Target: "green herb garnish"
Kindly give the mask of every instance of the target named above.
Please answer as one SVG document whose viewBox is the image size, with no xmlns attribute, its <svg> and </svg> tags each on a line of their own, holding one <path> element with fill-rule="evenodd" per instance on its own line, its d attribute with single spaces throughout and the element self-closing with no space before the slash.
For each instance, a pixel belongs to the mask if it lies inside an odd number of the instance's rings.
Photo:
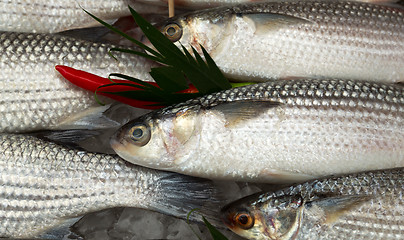
<svg viewBox="0 0 404 240">
<path fill-rule="evenodd" d="M 143 89 L 139 90 L 120 92 L 105 92 L 110 94 L 114 94 L 138 100 L 156 102 L 166 105 L 181 102 L 185 100 L 231 88 L 232 86 L 219 69 L 202 45 L 201 47 L 205 60 L 201 57 L 197 51 L 192 47 L 193 57 L 186 48 L 182 45 L 182 51 L 159 31 L 144 19 L 133 9 L 129 7 L 131 13 L 135 21 L 149 40 L 156 50 L 149 47 L 133 38 L 116 28 L 98 18 L 85 10 L 93 18 L 114 32 L 122 36 L 148 52 L 141 52 L 127 49 L 117 48 L 110 49 L 110 51 L 115 51 L 139 55 L 164 65 L 160 67 L 152 68 L 150 74 L 158 85 L 159 87 L 153 86 L 144 81 L 125 75 L 117 73 L 110 74 L 110 77 L 117 77 L 128 80 L 128 83 L 113 83 L 101 86 L 100 88 L 116 85 L 123 85 L 137 87 Z M 189 83 L 193 84 L 199 93 L 177 93 L 189 87 Z"/>
</svg>

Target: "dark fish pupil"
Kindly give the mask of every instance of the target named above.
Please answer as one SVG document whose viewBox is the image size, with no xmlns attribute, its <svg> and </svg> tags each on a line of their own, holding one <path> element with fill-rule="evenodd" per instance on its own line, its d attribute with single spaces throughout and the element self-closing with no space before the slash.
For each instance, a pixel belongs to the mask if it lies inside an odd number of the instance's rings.
<svg viewBox="0 0 404 240">
<path fill-rule="evenodd" d="M 173 36 L 176 32 L 175 28 L 173 27 L 169 27 L 167 30 L 167 34 L 171 36 Z"/>
<path fill-rule="evenodd" d="M 248 223 L 248 216 L 244 215 L 240 215 L 238 219 L 240 223 L 244 225 Z"/>
<path fill-rule="evenodd" d="M 137 129 L 133 131 L 133 135 L 135 138 L 139 138 L 142 137 L 143 133 L 144 132 L 140 129 Z"/>
</svg>

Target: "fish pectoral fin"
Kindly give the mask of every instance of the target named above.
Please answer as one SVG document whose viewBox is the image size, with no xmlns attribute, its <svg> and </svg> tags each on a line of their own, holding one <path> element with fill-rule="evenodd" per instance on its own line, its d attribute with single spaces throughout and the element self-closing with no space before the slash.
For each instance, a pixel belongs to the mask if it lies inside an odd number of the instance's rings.
<svg viewBox="0 0 404 240">
<path fill-rule="evenodd" d="M 258 35 L 265 34 L 271 31 L 277 30 L 281 28 L 299 24 L 311 23 L 311 21 L 301 18 L 293 16 L 279 14 L 269 13 L 253 13 L 251 14 L 242 14 L 243 20 L 247 22 L 252 22 L 255 26 L 255 34 Z"/>
<path fill-rule="evenodd" d="M 228 102 L 222 103 L 210 109 L 218 111 L 224 114 L 226 121 L 226 127 L 232 127 L 244 121 L 258 116 L 264 112 L 268 109 L 277 107 L 281 105 L 280 102 L 260 100 L 239 100 L 241 101 Z"/>
<path fill-rule="evenodd" d="M 365 202 L 370 200 L 372 197 L 368 195 L 349 195 L 345 196 L 325 197 L 319 197 L 319 199 L 308 203 L 311 205 L 318 207 L 322 209 L 324 213 L 325 217 L 325 223 L 330 224 L 338 219 L 346 213 L 352 209 L 359 206 Z"/>
</svg>

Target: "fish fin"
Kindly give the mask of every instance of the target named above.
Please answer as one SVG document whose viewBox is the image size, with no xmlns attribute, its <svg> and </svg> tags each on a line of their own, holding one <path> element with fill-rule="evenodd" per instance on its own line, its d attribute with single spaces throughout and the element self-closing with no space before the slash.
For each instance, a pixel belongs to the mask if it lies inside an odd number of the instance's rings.
<svg viewBox="0 0 404 240">
<path fill-rule="evenodd" d="M 67 219 L 63 221 L 55 227 L 47 230 L 46 232 L 42 233 L 39 237 L 39 239 L 84 239 L 82 236 L 78 235 L 70 230 L 71 226 L 75 224 L 76 222 L 80 220 L 81 217 L 75 217 L 77 218 L 73 218 Z"/>
<path fill-rule="evenodd" d="M 151 111 L 133 107 L 120 103 L 114 103 L 103 106 L 96 106 L 88 109 L 80 113 L 73 115 L 66 119 L 61 122 L 55 127 L 51 130 L 85 129 L 92 129 L 111 128 L 118 127 L 126 123 L 132 119 L 136 118 Z"/>
<path fill-rule="evenodd" d="M 322 209 L 324 213 L 324 222 L 327 224 L 331 224 L 353 208 L 357 207 L 365 202 L 370 200 L 372 196 L 366 195 L 347 195 L 345 196 L 330 196 L 332 197 L 326 196 L 316 196 L 320 198 L 306 204 L 309 206 L 313 206 L 314 205 Z"/>
<path fill-rule="evenodd" d="M 31 135 L 44 140 L 54 142 L 60 145 L 74 149 L 81 150 L 89 150 L 80 146 L 81 142 L 89 139 L 93 139 L 102 134 L 100 130 L 96 130 L 74 129 L 69 129 L 71 130 L 66 130 L 48 131 L 50 130 L 43 131 L 33 132 L 29 134 Z"/>
<path fill-rule="evenodd" d="M 219 216 L 221 207 L 225 197 L 222 195 L 223 189 L 216 184 L 211 180 L 184 175 L 170 172 L 167 172 L 159 181 L 162 193 L 160 198 L 150 206 L 157 211 L 184 219 L 188 219 L 188 214 L 192 211 L 196 209 L 199 214 L 190 214 L 189 220 L 201 222 L 201 215 L 208 219 L 214 226 L 222 226 Z"/>
<path fill-rule="evenodd" d="M 253 23 L 255 27 L 255 34 L 260 35 L 285 27 L 292 25 L 311 23 L 311 21 L 301 18 L 293 16 L 279 14 L 269 13 L 254 13 L 250 14 L 241 14 L 244 21 Z"/>
<path fill-rule="evenodd" d="M 232 127 L 244 121 L 258 116 L 270 108 L 274 108 L 280 106 L 280 102 L 271 101 L 257 100 L 239 100 L 241 101 L 228 102 L 222 103 L 218 105 L 211 108 L 213 110 L 219 111 L 219 112 L 223 113 L 226 119 L 226 127 Z"/>
<path fill-rule="evenodd" d="M 117 122 L 111 119 L 104 116 L 103 117 L 103 113 L 111 107 L 111 105 L 107 105 L 101 106 L 92 107 L 82 112 L 73 115 L 67 118 L 58 124 L 54 129 L 58 130 L 75 129 L 87 129 L 104 128 L 108 127 L 117 126 L 118 124 Z"/>
<path fill-rule="evenodd" d="M 58 126 L 58 129 L 34 132 L 29 133 L 34 136 L 45 140 L 50 141 L 75 149 L 93 152 L 111 154 L 116 154 L 111 147 L 109 141 L 110 137 L 123 125 L 129 121 L 147 113 L 151 111 L 148 110 L 140 109 L 118 103 L 120 104 L 112 104 L 105 112 L 103 107 L 96 109 L 83 117 L 64 125 Z M 84 128 L 88 125 L 88 129 Z"/>
</svg>

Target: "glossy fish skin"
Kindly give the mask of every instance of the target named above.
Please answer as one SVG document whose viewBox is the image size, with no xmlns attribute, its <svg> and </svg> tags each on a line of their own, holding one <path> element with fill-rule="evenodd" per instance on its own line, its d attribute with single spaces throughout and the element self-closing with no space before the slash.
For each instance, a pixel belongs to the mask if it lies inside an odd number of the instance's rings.
<svg viewBox="0 0 404 240">
<path fill-rule="evenodd" d="M 215 179 L 230 179 L 242 181 L 273 182 L 295 182 L 330 175 L 404 166 L 404 88 L 397 84 L 386 84 L 340 80 L 297 79 L 286 81 L 282 80 L 235 88 L 178 104 L 143 116 L 123 126 L 111 140 L 112 148 L 123 158 L 133 163 L 153 168 L 179 172 L 185 174 Z"/>
<path fill-rule="evenodd" d="M 193 207 L 201 207 L 209 198 L 209 202 L 215 202 L 213 186 L 211 182 L 186 176 L 144 168 L 130 164 L 113 155 L 97 154 L 69 149 L 25 135 L 0 134 L 0 237 L 25 238 L 34 237 L 61 224 L 68 219 L 83 215 L 87 213 L 114 207 L 135 207 L 149 209 L 184 218 Z"/>
<path fill-rule="evenodd" d="M 139 13 L 166 13 L 166 7 L 154 6 L 150 5 L 146 6 L 133 0 L 104 0 L 100 1 L 94 0 L 55 0 L 51 1 L 41 0 L 22 0 L 16 1 L 4 0 L 0 0 L 0 8 L 3 9 L 0 15 L 0 31 L 7 31 L 43 33 L 53 33 L 78 28 L 83 28 L 98 25 L 100 24 L 83 11 L 83 8 L 98 17 L 105 20 L 111 20 L 125 16 L 130 15 L 128 5 L 132 5 Z"/>
<path fill-rule="evenodd" d="M 404 235 L 404 220 L 403 216 L 404 206 L 403 190 L 404 190 L 403 168 L 398 169 L 377 171 L 311 181 L 290 187 L 271 193 L 271 192 L 253 195 L 239 200 L 226 206 L 222 211 L 223 220 L 230 229 L 236 233 L 249 239 L 347 239 L 402 239 Z M 242 225 L 245 229 L 241 228 L 235 216 L 241 216 L 255 223 L 246 227 L 242 218 Z"/>
<path fill-rule="evenodd" d="M 118 61 L 109 56 L 108 52 L 114 45 L 89 42 L 57 35 L 4 32 L 0 32 L 0 132 L 20 132 L 56 128 L 63 124 L 67 124 L 75 117 L 79 115 L 85 116 L 97 111 L 101 107 L 95 100 L 93 93 L 80 89 L 67 81 L 53 68 L 57 65 L 64 65 L 93 73 L 105 77 L 114 72 L 122 73 L 150 81 L 148 72 L 153 64 L 143 58 L 128 54 L 114 53 Z"/>
<path fill-rule="evenodd" d="M 404 21 L 403 8 L 368 3 L 339 1 L 291 1 L 263 2 L 237 5 L 230 7 L 216 8 L 187 14 L 170 19 L 161 25 L 163 33 L 169 30 L 178 29 L 172 39 L 187 47 L 191 45 L 198 49 L 202 44 L 228 78 L 261 81 L 294 77 L 321 77 L 386 82 L 404 81 Z"/>
</svg>

